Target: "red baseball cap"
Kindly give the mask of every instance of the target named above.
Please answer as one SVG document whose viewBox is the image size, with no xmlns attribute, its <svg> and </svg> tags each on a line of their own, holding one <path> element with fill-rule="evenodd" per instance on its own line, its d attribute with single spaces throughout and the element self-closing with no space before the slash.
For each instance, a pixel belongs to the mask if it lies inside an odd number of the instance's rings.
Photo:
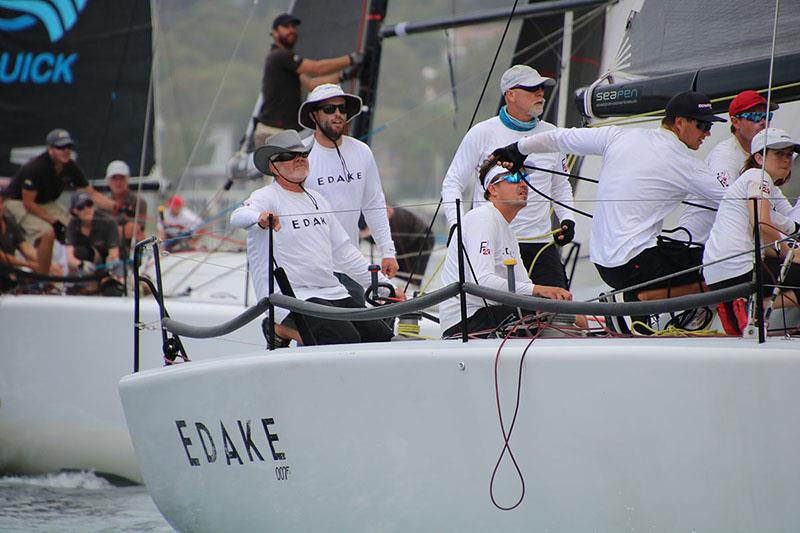
<svg viewBox="0 0 800 533">
<path fill-rule="evenodd" d="M 174 195 L 169 202 L 168 207 L 171 208 L 178 208 L 183 206 L 184 202 L 181 196 L 178 195 Z"/>
<path fill-rule="evenodd" d="M 729 106 L 729 115 L 734 116 L 760 105 L 766 106 L 767 100 L 755 91 L 753 90 L 746 90 L 739 93 L 731 102 Z M 770 110 L 773 111 L 780 107 L 775 103 L 770 101 Z"/>
</svg>

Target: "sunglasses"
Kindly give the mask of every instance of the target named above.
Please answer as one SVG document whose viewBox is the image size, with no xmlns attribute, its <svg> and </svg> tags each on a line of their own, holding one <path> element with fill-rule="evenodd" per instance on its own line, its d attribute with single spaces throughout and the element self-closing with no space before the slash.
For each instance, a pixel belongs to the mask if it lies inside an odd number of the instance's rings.
<svg viewBox="0 0 800 533">
<path fill-rule="evenodd" d="M 766 119 L 771 121 L 773 117 L 773 112 L 760 111 L 758 112 L 745 112 L 734 115 L 738 118 L 741 118 L 751 122 L 757 123 L 762 121 Z"/>
<path fill-rule="evenodd" d="M 522 90 L 526 92 L 533 93 L 540 91 L 538 90 L 543 90 L 543 85 L 538 85 L 534 87 L 520 86 L 513 87 L 515 88 L 513 89 L 518 89 Z"/>
<path fill-rule="evenodd" d="M 286 152 L 277 154 L 270 158 L 270 162 L 286 162 L 291 161 L 299 157 L 304 158 L 308 158 L 309 154 L 308 152 Z"/>
<path fill-rule="evenodd" d="M 696 119 L 694 119 L 695 124 L 698 129 L 703 132 L 706 133 L 710 131 L 712 127 L 713 123 L 709 121 L 705 121 Z"/>
<path fill-rule="evenodd" d="M 518 171 L 512 174 L 506 174 L 497 176 L 488 184 L 491 185 L 496 184 L 502 181 L 506 181 L 511 184 L 516 184 L 523 180 L 523 179 L 527 178 L 527 174 L 521 171 Z"/>
<path fill-rule="evenodd" d="M 90 202 L 85 202 L 76 206 L 77 211 L 78 210 L 82 210 L 85 209 L 89 207 L 93 207 L 93 202 L 89 201 Z"/>
<path fill-rule="evenodd" d="M 57 146 L 53 145 L 53 148 L 60 151 L 71 150 L 73 149 L 73 145 Z"/>
<path fill-rule="evenodd" d="M 347 114 L 347 108 L 346 104 L 325 104 L 317 108 L 326 114 L 333 115 L 337 109 L 342 114 L 346 116 Z"/>
</svg>

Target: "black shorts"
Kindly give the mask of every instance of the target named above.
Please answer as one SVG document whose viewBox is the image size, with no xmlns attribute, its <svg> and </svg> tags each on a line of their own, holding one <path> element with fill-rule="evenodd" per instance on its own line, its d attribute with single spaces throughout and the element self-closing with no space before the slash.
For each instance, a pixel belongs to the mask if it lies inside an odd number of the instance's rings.
<svg viewBox="0 0 800 533">
<path fill-rule="evenodd" d="M 518 309 L 507 305 L 492 305 L 478 309 L 472 316 L 467 318 L 467 331 L 471 334 L 485 330 L 492 331 L 505 321 L 511 317 L 519 318 Z M 442 336 L 446 338 L 462 333 L 462 323 L 460 322 L 444 331 Z M 523 316 L 534 313 L 532 311 L 528 311 L 522 310 Z"/>
<path fill-rule="evenodd" d="M 611 268 L 600 265 L 595 265 L 603 281 L 614 289 L 620 289 L 642 283 L 678 272 L 693 267 L 697 267 L 702 264 L 703 246 L 689 246 L 679 242 L 659 240 L 657 246 L 646 249 L 623 265 Z M 688 273 L 649 285 L 639 289 L 625 293 L 625 301 L 635 301 L 635 293 L 641 290 L 674 287 L 694 283 L 702 284 L 702 277 L 698 269 Z"/>
<path fill-rule="evenodd" d="M 564 267 L 561 261 L 559 248 L 556 245 L 548 246 L 549 243 L 520 243 L 519 245 L 522 259 L 526 273 L 527 273 L 533 260 L 542 248 L 547 247 L 536 260 L 533 271 L 529 277 L 534 284 L 554 286 L 567 289 L 567 281 Z"/>
</svg>

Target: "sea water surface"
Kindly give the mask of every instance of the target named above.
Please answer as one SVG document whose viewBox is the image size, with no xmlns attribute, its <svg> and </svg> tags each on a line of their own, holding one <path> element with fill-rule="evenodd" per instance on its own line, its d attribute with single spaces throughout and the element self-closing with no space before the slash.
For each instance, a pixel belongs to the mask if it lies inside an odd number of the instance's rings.
<svg viewBox="0 0 800 533">
<path fill-rule="evenodd" d="M 0 477 L 0 532 L 168 532 L 173 531 L 158 511 L 144 486 L 116 486 L 90 472 L 69 472 L 32 477 L 14 476 Z"/>
</svg>

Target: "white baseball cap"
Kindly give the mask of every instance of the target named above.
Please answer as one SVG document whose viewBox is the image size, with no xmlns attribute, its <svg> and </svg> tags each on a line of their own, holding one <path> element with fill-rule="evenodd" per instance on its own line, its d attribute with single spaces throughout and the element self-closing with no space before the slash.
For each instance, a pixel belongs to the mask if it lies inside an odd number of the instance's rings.
<svg viewBox="0 0 800 533">
<path fill-rule="evenodd" d="M 763 151 L 764 147 L 775 149 L 792 148 L 795 152 L 800 153 L 800 146 L 788 133 L 781 129 L 775 128 L 766 128 L 755 135 L 752 139 L 750 153 L 755 154 Z"/>
<path fill-rule="evenodd" d="M 108 164 L 106 171 L 105 178 L 108 179 L 112 176 L 117 175 L 123 175 L 129 178 L 130 174 L 130 170 L 128 165 L 124 161 L 116 160 Z"/>
<path fill-rule="evenodd" d="M 520 87 L 532 88 L 542 86 L 551 87 L 555 85 L 555 80 L 551 78 L 541 76 L 537 70 L 527 65 L 514 65 L 503 73 L 500 84 L 501 94 L 502 95 L 511 88 Z"/>
</svg>

